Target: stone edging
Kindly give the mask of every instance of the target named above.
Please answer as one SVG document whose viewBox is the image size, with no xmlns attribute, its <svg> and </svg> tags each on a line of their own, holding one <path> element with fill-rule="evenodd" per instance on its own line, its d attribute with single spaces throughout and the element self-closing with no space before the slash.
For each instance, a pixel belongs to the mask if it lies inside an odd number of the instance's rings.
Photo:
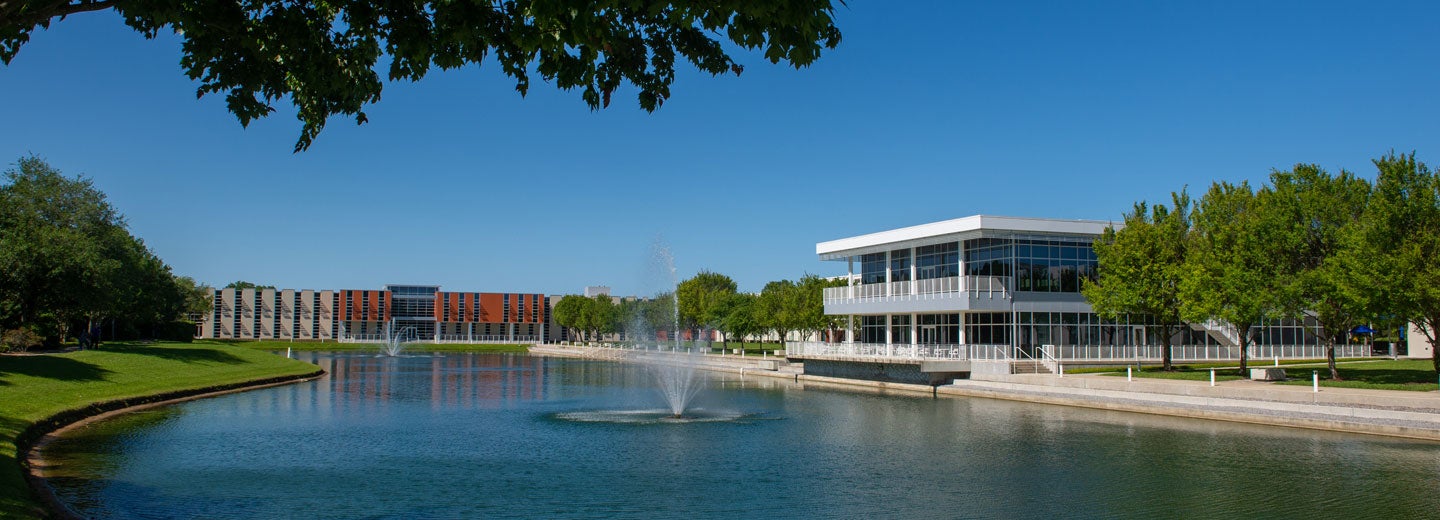
<svg viewBox="0 0 1440 520">
<path fill-rule="evenodd" d="M 45 508 L 50 518 L 69 519 L 81 518 L 59 501 L 45 479 L 36 473 L 35 464 L 44 460 L 35 453 L 55 438 L 54 436 L 69 429 L 124 413 L 182 402 L 227 394 L 312 380 L 326 374 L 325 370 L 318 369 L 312 372 L 297 375 L 273 377 L 257 380 L 185 390 L 171 391 L 152 395 L 98 402 L 81 407 L 63 411 L 34 423 L 23 430 L 15 440 L 17 460 L 33 494 Z"/>
</svg>

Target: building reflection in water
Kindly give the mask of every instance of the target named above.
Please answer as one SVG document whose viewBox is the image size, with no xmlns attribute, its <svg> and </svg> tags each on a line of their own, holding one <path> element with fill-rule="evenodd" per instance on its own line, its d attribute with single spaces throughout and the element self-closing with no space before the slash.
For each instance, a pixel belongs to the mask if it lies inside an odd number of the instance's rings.
<svg viewBox="0 0 1440 520">
<path fill-rule="evenodd" d="M 365 409 L 379 408 L 393 401 L 428 401 L 433 409 L 498 409 L 519 401 L 546 400 L 549 371 L 542 358 L 519 355 L 493 354 L 449 354 L 435 357 L 387 358 L 358 354 L 338 354 L 308 353 L 299 357 L 324 369 L 329 375 L 317 381 L 310 393 L 298 387 L 294 399 L 309 401 L 318 408 L 340 407 Z"/>
</svg>

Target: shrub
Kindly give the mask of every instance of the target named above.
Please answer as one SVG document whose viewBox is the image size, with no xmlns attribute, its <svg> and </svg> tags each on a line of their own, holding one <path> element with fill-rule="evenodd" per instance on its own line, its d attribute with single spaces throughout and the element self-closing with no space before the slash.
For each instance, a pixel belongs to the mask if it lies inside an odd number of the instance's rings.
<svg viewBox="0 0 1440 520">
<path fill-rule="evenodd" d="M 41 336 L 28 328 L 20 328 L 7 331 L 0 335 L 0 352 L 22 352 L 32 347 L 39 345 L 42 341 Z"/>
</svg>

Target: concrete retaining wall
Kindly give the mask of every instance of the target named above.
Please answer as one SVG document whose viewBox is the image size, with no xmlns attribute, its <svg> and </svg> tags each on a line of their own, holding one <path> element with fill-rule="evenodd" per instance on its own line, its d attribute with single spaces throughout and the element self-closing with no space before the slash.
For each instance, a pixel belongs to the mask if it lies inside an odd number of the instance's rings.
<svg viewBox="0 0 1440 520">
<path fill-rule="evenodd" d="M 872 362 L 839 361 L 808 359 L 805 362 L 805 374 L 830 378 L 841 378 L 883 382 L 925 385 L 933 384 L 930 374 L 921 372 L 919 364 L 904 364 Z"/>
</svg>

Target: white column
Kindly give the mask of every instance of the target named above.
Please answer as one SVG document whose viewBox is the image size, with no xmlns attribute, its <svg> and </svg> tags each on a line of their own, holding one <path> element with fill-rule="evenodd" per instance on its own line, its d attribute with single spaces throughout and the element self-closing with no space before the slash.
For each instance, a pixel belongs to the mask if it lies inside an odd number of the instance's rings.
<svg viewBox="0 0 1440 520">
<path fill-rule="evenodd" d="M 912 313 L 910 316 L 910 336 L 911 344 L 918 344 L 918 314 Z"/>
<path fill-rule="evenodd" d="M 885 351 L 887 356 L 893 356 L 893 349 L 892 330 L 890 326 L 891 314 L 885 314 L 885 324 L 884 328 L 885 334 Z"/>
<path fill-rule="evenodd" d="M 912 247 L 910 250 L 910 294 L 913 295 L 918 294 L 918 273 L 916 252 L 916 248 Z"/>
<path fill-rule="evenodd" d="M 847 326 L 846 337 L 845 342 L 848 344 L 854 344 L 854 315 L 852 314 L 847 316 Z"/>
<path fill-rule="evenodd" d="M 854 256 L 847 256 L 847 299 L 852 299 L 855 297 L 853 280 L 854 264 Z M 853 315 L 852 320 L 853 322 Z"/>
<path fill-rule="evenodd" d="M 967 338 L 966 329 L 964 323 L 964 317 L 965 313 L 961 312 L 963 313 L 958 313 L 958 317 L 959 321 L 958 326 L 958 343 L 963 344 L 967 343 L 966 338 Z"/>
</svg>

